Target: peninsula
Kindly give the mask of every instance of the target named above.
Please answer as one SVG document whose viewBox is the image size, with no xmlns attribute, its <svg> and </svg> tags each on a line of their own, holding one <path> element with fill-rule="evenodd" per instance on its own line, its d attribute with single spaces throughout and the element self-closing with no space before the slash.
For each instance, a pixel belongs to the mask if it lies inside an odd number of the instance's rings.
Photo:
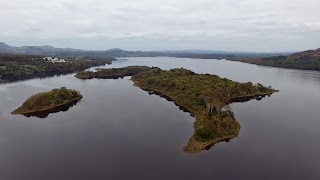
<svg viewBox="0 0 320 180">
<path fill-rule="evenodd" d="M 97 68 L 95 72 L 91 71 L 81 71 L 74 76 L 80 79 L 91 79 L 95 78 L 100 79 L 115 79 L 122 78 L 126 76 L 131 76 L 136 74 L 154 69 L 158 69 L 159 68 L 144 66 L 127 66 L 129 67 L 121 68 L 115 68 L 107 69 Z"/>
<path fill-rule="evenodd" d="M 68 104 L 73 103 L 76 101 L 79 101 L 83 96 L 77 91 L 63 87 L 59 89 L 54 89 L 48 92 L 44 92 L 33 95 L 26 100 L 22 105 L 11 113 L 12 114 L 21 114 L 25 115 L 37 113 L 41 113 L 46 112 L 52 110 L 56 111 L 56 108 L 62 107 Z"/>
<path fill-rule="evenodd" d="M 207 148 L 218 142 L 228 140 L 237 136 L 240 129 L 240 124 L 235 120 L 233 112 L 225 107 L 232 102 L 246 101 L 254 98 L 259 99 L 278 91 L 270 87 L 266 87 L 259 83 L 254 85 L 250 82 L 245 83 L 241 83 L 226 79 L 215 75 L 205 74 L 197 74 L 187 69 L 179 68 L 168 70 L 162 70 L 155 67 L 149 68 L 145 66 L 133 66 L 115 69 L 100 69 L 96 72 L 87 72 L 82 74 L 90 74 L 83 79 L 95 77 L 96 78 L 102 78 L 134 74 L 131 79 L 135 85 L 142 89 L 159 95 L 173 101 L 179 106 L 186 110 L 195 116 L 196 120 L 194 124 L 195 131 L 193 136 L 189 140 L 184 149 L 187 152 L 198 152 Z M 131 71 L 134 69 L 140 71 Z"/>
</svg>

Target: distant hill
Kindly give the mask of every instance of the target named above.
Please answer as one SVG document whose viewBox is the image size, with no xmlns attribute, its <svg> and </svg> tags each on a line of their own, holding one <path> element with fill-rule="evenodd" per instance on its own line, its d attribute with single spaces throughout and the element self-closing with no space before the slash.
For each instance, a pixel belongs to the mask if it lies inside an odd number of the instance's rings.
<svg viewBox="0 0 320 180">
<path fill-rule="evenodd" d="M 21 54 L 27 54 L 38 55 L 55 54 L 65 52 L 84 52 L 84 51 L 79 49 L 65 48 L 56 48 L 52 46 L 47 45 L 41 46 L 22 46 L 20 47 L 10 46 L 3 42 L 0 42 L 0 53 L 4 53 Z"/>
<path fill-rule="evenodd" d="M 107 50 L 108 51 L 125 51 L 119 48 L 112 48 Z"/>
<path fill-rule="evenodd" d="M 309 59 L 320 60 L 320 47 L 319 49 L 313 50 L 309 50 L 305 51 L 292 54 L 286 57 L 289 59 L 293 59 L 291 60 L 298 59 Z"/>
<path fill-rule="evenodd" d="M 285 56 L 284 55 L 261 58 L 249 59 L 251 58 L 243 58 L 238 60 L 238 61 L 256 64 L 261 65 L 277 67 L 286 68 L 296 69 L 311 70 L 315 70 L 320 71 L 320 49 L 315 49 L 317 50 L 309 50 L 301 52 L 295 53 Z"/>
<path fill-rule="evenodd" d="M 12 47 L 8 45 L 3 42 L 0 42 L 0 53 L 15 53 L 15 49 Z"/>
</svg>

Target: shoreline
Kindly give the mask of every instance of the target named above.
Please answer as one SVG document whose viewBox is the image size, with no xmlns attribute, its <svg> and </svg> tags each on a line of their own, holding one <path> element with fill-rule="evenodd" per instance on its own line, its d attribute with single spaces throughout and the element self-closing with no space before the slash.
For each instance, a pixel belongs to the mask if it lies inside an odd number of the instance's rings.
<svg viewBox="0 0 320 180">
<path fill-rule="evenodd" d="M 40 113 L 42 112 L 51 110 L 55 108 L 59 108 L 60 107 L 76 101 L 78 101 L 84 97 L 82 96 L 80 97 L 78 97 L 68 101 L 68 102 L 61 103 L 51 107 L 41 109 L 37 110 L 30 111 L 20 112 L 16 112 L 12 111 L 11 113 L 12 115 L 16 115 L 20 114 L 23 115 L 35 113 Z"/>
<path fill-rule="evenodd" d="M 217 138 L 218 139 L 209 140 L 201 142 L 202 141 L 197 141 L 194 139 L 194 135 L 189 139 L 188 144 L 184 147 L 184 151 L 190 153 L 197 153 L 203 151 L 201 150 L 209 149 L 216 144 L 221 142 L 228 141 L 232 139 L 237 137 L 240 131 L 240 129 L 241 127 L 239 122 L 235 119 L 235 121 L 237 125 L 236 131 L 236 135 L 231 135 L 223 137 Z M 200 148 L 196 148 L 199 146 L 201 146 Z"/>
<path fill-rule="evenodd" d="M 249 100 L 254 99 L 258 97 L 262 97 L 260 96 L 264 97 L 272 94 L 276 92 L 279 92 L 279 90 L 274 90 L 273 92 L 263 93 L 258 94 L 254 95 L 240 96 L 231 97 L 227 103 L 227 105 L 238 102 L 244 102 Z"/>
<path fill-rule="evenodd" d="M 116 79 L 123 78 L 127 76 L 132 76 L 140 73 L 146 71 L 156 68 L 157 67 L 139 66 L 127 66 L 129 67 L 117 68 L 99 68 L 95 70 L 97 71 L 81 71 L 77 73 L 74 77 L 85 80 L 88 79 Z"/>
<path fill-rule="evenodd" d="M 129 73 L 127 74 L 121 74 L 105 75 L 99 75 L 87 76 L 83 77 L 85 76 L 79 76 L 75 75 L 74 77 L 78 78 L 79 79 L 85 80 L 90 79 L 116 79 L 123 78 L 127 76 L 132 76 L 138 73 Z"/>
</svg>

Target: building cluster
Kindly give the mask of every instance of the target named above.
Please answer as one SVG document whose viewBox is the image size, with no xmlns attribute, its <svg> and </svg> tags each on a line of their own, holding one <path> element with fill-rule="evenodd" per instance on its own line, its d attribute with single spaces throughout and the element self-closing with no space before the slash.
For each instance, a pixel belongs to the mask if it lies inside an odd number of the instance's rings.
<svg viewBox="0 0 320 180">
<path fill-rule="evenodd" d="M 65 59 L 61 59 L 49 57 L 44 57 L 43 59 L 49 62 L 54 63 L 66 63 L 66 60 Z"/>
</svg>

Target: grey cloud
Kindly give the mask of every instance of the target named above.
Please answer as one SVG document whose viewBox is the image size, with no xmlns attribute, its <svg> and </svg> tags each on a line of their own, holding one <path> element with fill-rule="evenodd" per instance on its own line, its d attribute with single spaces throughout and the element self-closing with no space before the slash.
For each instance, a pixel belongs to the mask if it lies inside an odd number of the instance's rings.
<svg viewBox="0 0 320 180">
<path fill-rule="evenodd" d="M 240 50 L 249 51 L 279 51 L 311 49 L 320 47 L 320 13 L 319 9 L 320 1 L 316 0 L 201 0 L 194 1 L 190 0 L 150 0 L 146 1 L 138 0 L 94 0 L 90 1 L 76 0 L 53 0 L 49 1 L 37 0 L 14 0 L 6 1 L 2 0 L 0 4 L 0 40 L 5 41 L 11 45 L 33 45 L 50 44 L 60 47 L 72 47 L 88 49 L 104 49 L 116 47 L 127 49 L 143 50 L 178 49 L 188 48 L 196 49 Z"/>
</svg>

